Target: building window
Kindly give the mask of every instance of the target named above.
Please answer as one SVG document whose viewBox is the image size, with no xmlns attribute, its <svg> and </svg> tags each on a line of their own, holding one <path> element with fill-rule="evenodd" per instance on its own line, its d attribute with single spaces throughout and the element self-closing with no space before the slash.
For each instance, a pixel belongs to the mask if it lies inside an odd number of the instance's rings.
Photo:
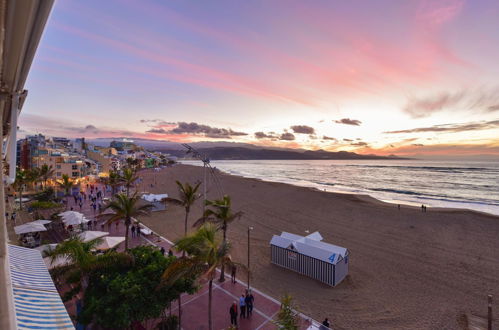
<svg viewBox="0 0 499 330">
<path fill-rule="evenodd" d="M 56 169 L 61 169 L 61 165 L 56 165 Z"/>
<path fill-rule="evenodd" d="M 77 165 L 72 165 L 72 170 L 77 170 L 78 169 Z"/>
<path fill-rule="evenodd" d="M 74 177 L 78 177 L 79 176 L 79 172 L 72 172 L 72 176 Z"/>
<path fill-rule="evenodd" d="M 56 175 L 57 177 L 61 177 L 61 172 L 57 172 Z"/>
</svg>

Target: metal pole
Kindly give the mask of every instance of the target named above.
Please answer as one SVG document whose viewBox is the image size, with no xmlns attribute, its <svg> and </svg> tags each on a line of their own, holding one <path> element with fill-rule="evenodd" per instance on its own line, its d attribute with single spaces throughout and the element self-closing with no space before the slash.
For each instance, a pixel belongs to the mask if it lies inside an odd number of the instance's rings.
<svg viewBox="0 0 499 330">
<path fill-rule="evenodd" d="M 488 328 L 486 329 L 491 330 L 492 330 L 492 295 L 488 295 Z"/>
<path fill-rule="evenodd" d="M 207 161 L 203 160 L 203 164 L 204 171 L 203 169 L 204 175 L 204 182 L 203 186 L 204 194 L 203 213 L 203 217 L 204 215 L 206 204 L 207 197 L 206 195 L 207 191 L 207 187 L 206 168 L 206 162 Z"/>
<path fill-rule="evenodd" d="M 254 228 L 252 227 L 248 227 L 248 240 L 247 242 L 248 246 L 247 253 L 248 251 L 247 260 L 247 289 L 249 293 L 250 287 L 250 231 Z"/>
</svg>

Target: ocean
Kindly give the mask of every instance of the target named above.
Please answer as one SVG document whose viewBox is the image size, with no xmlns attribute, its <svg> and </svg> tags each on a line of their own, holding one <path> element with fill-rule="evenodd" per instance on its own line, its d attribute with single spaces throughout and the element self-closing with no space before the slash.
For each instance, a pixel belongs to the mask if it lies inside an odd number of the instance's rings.
<svg viewBox="0 0 499 330">
<path fill-rule="evenodd" d="M 458 208 L 470 209 L 499 215 L 499 162 L 439 161 L 416 160 L 256 160 L 223 160 L 211 162 L 211 166 L 227 173 L 240 176 L 315 188 L 332 192 L 365 194 L 386 202 L 418 206 Z M 183 163 L 202 166 L 202 161 L 183 161 Z"/>
</svg>

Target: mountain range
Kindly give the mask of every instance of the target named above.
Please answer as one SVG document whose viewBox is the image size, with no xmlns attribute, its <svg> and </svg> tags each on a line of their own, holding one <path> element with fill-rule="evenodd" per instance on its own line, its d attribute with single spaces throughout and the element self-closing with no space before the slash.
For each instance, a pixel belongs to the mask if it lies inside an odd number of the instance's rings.
<svg viewBox="0 0 499 330">
<path fill-rule="evenodd" d="M 323 150 L 313 150 L 267 147 L 262 147 L 246 143 L 228 142 L 224 141 L 216 142 L 204 141 L 189 143 L 189 145 L 197 150 L 202 155 L 214 160 L 309 160 L 328 159 L 332 160 L 337 159 L 405 159 L 393 155 L 389 156 L 366 155 L 343 151 L 335 152 L 331 152 Z M 134 143 L 141 146 L 147 150 L 163 152 L 181 158 L 188 158 L 193 156 L 186 154 L 186 149 L 182 144 L 175 142 L 144 139 L 133 139 Z M 96 139 L 89 139 L 88 142 L 99 146 L 108 146 L 111 141 L 121 139 L 117 138 L 98 138 Z"/>
</svg>

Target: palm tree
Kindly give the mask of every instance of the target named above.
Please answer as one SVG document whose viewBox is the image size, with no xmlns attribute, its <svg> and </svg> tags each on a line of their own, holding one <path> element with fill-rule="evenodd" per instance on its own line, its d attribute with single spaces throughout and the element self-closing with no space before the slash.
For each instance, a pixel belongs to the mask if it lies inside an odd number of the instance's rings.
<svg viewBox="0 0 499 330">
<path fill-rule="evenodd" d="M 62 176 L 62 181 L 59 181 L 58 183 L 60 187 L 64 190 L 66 199 L 66 210 L 69 205 L 69 197 L 71 194 L 71 189 L 72 189 L 74 184 L 72 180 L 70 179 L 68 175 L 64 174 Z"/>
<path fill-rule="evenodd" d="M 163 280 L 168 282 L 177 280 L 187 275 L 198 274 L 207 279 L 209 284 L 208 297 L 208 319 L 209 329 L 213 330 L 212 319 L 212 296 L 213 280 L 215 279 L 217 267 L 226 266 L 231 266 L 235 264 L 231 259 L 229 253 L 231 248 L 229 243 L 220 240 L 217 236 L 217 229 L 213 224 L 207 223 L 192 234 L 184 237 L 176 241 L 175 246 L 177 250 L 188 253 L 187 255 L 177 259 L 174 263 L 169 266 L 163 275 Z"/>
<path fill-rule="evenodd" d="M 107 267 L 112 261 L 118 261 L 122 263 L 131 262 L 130 257 L 126 255 L 112 252 L 99 256 L 93 253 L 96 247 L 101 243 L 102 239 L 96 239 L 88 242 L 84 242 L 76 236 L 57 244 L 56 248 L 45 252 L 45 256 L 50 256 L 52 264 L 57 261 L 61 261 L 61 265 L 54 267 L 51 272 L 54 277 L 59 278 L 63 278 L 67 283 L 78 284 L 75 288 L 71 290 L 65 298 L 69 299 L 73 296 L 78 293 L 88 285 L 88 274 L 94 269 L 102 267 Z"/>
<path fill-rule="evenodd" d="M 227 244 L 227 233 L 228 225 L 232 222 L 238 219 L 243 215 L 243 211 L 239 211 L 234 214 L 231 209 L 231 200 L 230 196 L 226 195 L 221 199 L 212 201 L 208 200 L 204 201 L 206 205 L 213 209 L 206 209 L 204 213 L 202 218 L 198 219 L 193 226 L 197 227 L 204 224 L 208 222 L 212 223 L 216 226 L 217 230 L 222 230 L 223 234 L 223 242 Z M 224 268 L 222 265 L 221 272 L 219 281 L 222 282 L 225 280 L 224 272 Z"/>
<path fill-rule="evenodd" d="M 114 210 L 114 214 L 101 214 L 100 217 L 108 217 L 107 222 L 109 224 L 117 221 L 124 220 L 126 228 L 125 237 L 125 250 L 128 250 L 128 238 L 129 228 L 132 222 L 132 217 L 135 217 L 139 215 L 147 215 L 152 207 L 152 205 L 148 204 L 138 205 L 139 201 L 139 196 L 135 193 L 133 196 L 129 197 L 125 194 L 120 193 L 114 196 L 113 200 L 112 200 L 103 208 L 102 212 L 108 209 Z"/>
<path fill-rule="evenodd" d="M 184 232 L 184 236 L 187 236 L 188 218 L 190 211 L 191 206 L 193 205 L 196 200 L 200 198 L 200 196 L 197 192 L 200 185 L 200 182 L 193 187 L 188 183 L 183 184 L 178 181 L 176 181 L 179 191 L 179 195 L 180 195 L 178 199 L 172 198 L 166 198 L 165 201 L 179 206 L 184 207 L 185 211 Z"/>
<path fill-rule="evenodd" d="M 43 187 L 42 185 L 43 189 L 45 187 L 48 180 L 53 176 L 55 171 L 54 170 L 52 166 L 52 165 L 43 164 L 40 169 L 40 176 L 42 181 Z"/>
<path fill-rule="evenodd" d="M 21 211 L 22 207 L 22 195 L 25 184 L 28 182 L 28 178 L 27 171 L 20 169 L 19 168 L 16 172 L 16 178 L 13 184 L 13 186 L 14 190 L 18 192 L 19 204 L 19 208 Z"/>
<path fill-rule="evenodd" d="M 41 172 L 40 168 L 36 167 L 33 168 L 26 171 L 27 184 L 28 183 L 34 187 L 35 191 L 37 190 L 37 183 L 41 181 L 41 175 L 40 177 Z"/>
<path fill-rule="evenodd" d="M 117 188 L 120 184 L 120 177 L 118 172 L 114 171 L 109 171 L 109 176 L 107 182 L 111 187 L 112 191 L 112 196 L 114 196 L 116 192 L 116 186 Z"/>
<path fill-rule="evenodd" d="M 120 181 L 125 185 L 126 189 L 126 195 L 129 196 L 129 192 L 131 185 L 132 187 L 137 180 L 138 180 L 138 176 L 137 176 L 135 171 L 131 168 L 128 167 L 123 170 L 123 173 L 121 177 L 120 176 Z"/>
</svg>

